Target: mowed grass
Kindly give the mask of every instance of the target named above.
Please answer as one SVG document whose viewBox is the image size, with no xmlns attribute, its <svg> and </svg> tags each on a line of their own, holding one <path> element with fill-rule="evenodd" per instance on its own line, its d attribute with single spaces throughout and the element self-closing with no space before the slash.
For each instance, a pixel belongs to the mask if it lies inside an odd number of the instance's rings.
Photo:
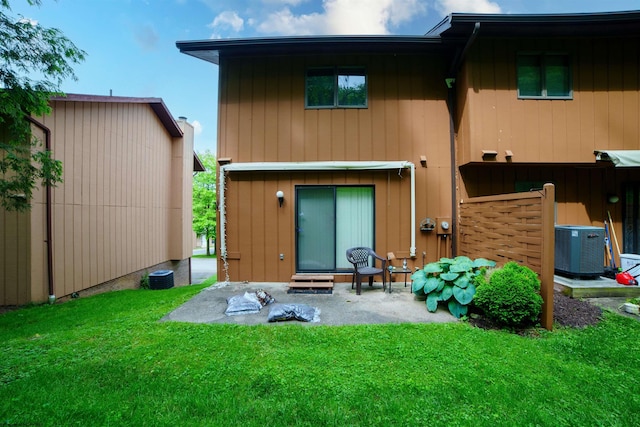
<svg viewBox="0 0 640 427">
<path fill-rule="evenodd" d="M 298 324 L 249 326 L 158 322 L 162 317 L 201 290 L 206 284 L 155 291 L 143 290 L 121 291 L 73 300 L 63 304 L 36 306 L 0 315 L 0 424 L 14 425 L 149 426 L 483 426 L 615 426 L 638 425 L 640 409 L 640 322 L 607 312 L 599 325 L 582 330 L 558 329 L 551 333 L 542 331 L 539 337 L 524 337 L 506 332 L 478 330 L 465 323 L 437 324 L 406 324 L 304 327 Z"/>
</svg>

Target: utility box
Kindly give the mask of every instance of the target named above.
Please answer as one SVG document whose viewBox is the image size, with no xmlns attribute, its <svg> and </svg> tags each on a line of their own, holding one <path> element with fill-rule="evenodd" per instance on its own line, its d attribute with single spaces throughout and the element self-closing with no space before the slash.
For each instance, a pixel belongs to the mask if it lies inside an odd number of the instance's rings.
<svg viewBox="0 0 640 427">
<path fill-rule="evenodd" d="M 440 235 L 450 235 L 451 233 L 451 218 L 449 217 L 437 217 L 436 220 L 436 226 L 437 234 Z"/>
<path fill-rule="evenodd" d="M 173 288 L 174 284 L 174 280 L 173 271 L 169 270 L 159 270 L 149 274 L 149 285 L 150 289 L 156 290 Z"/>
</svg>

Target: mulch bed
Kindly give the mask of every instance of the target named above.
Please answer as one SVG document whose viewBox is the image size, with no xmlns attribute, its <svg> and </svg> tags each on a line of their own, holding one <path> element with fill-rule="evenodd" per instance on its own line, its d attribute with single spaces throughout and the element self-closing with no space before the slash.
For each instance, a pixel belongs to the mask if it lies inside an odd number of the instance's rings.
<svg viewBox="0 0 640 427">
<path fill-rule="evenodd" d="M 600 320 L 602 316 L 602 309 L 588 302 L 568 297 L 558 292 L 554 292 L 554 306 L 553 315 L 555 324 L 566 327 L 581 328 L 597 324 Z M 478 328 L 500 330 L 505 329 L 504 327 L 487 318 L 480 313 L 471 313 L 469 323 Z M 513 331 L 521 335 L 534 335 L 535 328 L 529 327 L 517 328 Z"/>
<path fill-rule="evenodd" d="M 600 320 L 602 315 L 602 309 L 588 302 L 577 299 L 571 298 L 555 291 L 554 296 L 554 321 L 562 326 L 581 328 L 597 324 Z"/>
</svg>

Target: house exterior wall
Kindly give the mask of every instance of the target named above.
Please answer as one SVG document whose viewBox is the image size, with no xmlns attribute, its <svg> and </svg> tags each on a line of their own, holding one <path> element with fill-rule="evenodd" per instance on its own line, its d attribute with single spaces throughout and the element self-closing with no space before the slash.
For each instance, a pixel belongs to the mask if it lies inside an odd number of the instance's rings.
<svg viewBox="0 0 640 427">
<path fill-rule="evenodd" d="M 460 198 L 515 192 L 518 182 L 552 182 L 556 188 L 556 223 L 603 226 L 603 222 L 611 212 L 615 229 L 622 230 L 623 203 L 609 204 L 606 197 L 611 194 L 622 195 L 624 183 L 640 182 L 640 173 L 634 168 L 625 170 L 596 166 L 594 150 L 640 150 L 640 54 L 638 37 L 598 39 L 479 39 L 470 50 L 458 82 L 457 157 L 461 167 Z M 516 56 L 518 52 L 566 52 L 571 59 L 573 100 L 525 100 L 517 98 Z M 493 150 L 497 152 L 495 160 L 482 159 L 482 150 Z M 504 155 L 508 149 L 514 154 L 510 161 Z"/>
<path fill-rule="evenodd" d="M 594 163 L 594 150 L 618 149 L 631 150 L 640 148 L 640 61 L 639 39 L 635 37 L 597 39 L 479 39 L 470 50 L 458 90 L 462 101 L 458 133 L 459 163 L 482 162 L 482 150 L 498 151 L 497 162 L 506 162 L 505 150 L 513 151 L 513 163 Z M 517 99 L 516 55 L 520 52 L 556 52 L 568 54 L 571 60 L 573 100 L 547 100 Z"/>
<path fill-rule="evenodd" d="M 451 215 L 451 178 L 449 134 L 446 87 L 442 79 L 446 63 L 437 57 L 397 55 L 320 56 L 309 57 L 222 58 L 220 64 L 220 94 L 218 159 L 230 158 L 232 162 L 272 162 L 406 160 L 416 164 L 416 219 Z M 286 281 L 295 273 L 294 192 L 296 184 L 366 184 L 375 186 L 376 251 L 383 255 L 391 250 L 401 257 L 410 255 L 410 193 L 409 170 L 399 177 L 397 171 L 338 172 L 289 172 L 231 173 L 226 184 L 227 247 L 230 280 Z M 342 66 L 347 65 L 366 66 L 368 76 L 368 109 L 304 109 L 305 69 L 311 66 Z M 417 231 L 416 245 L 418 257 L 410 262 L 421 266 L 423 251 L 429 261 L 435 259 L 438 240 L 437 236 Z M 279 189 L 285 193 L 285 205 L 279 209 L 275 194 Z M 219 258 L 219 276 L 224 278 L 224 260 Z M 420 166 L 421 155 L 427 156 L 427 167 Z M 280 252 L 285 255 L 283 262 L 278 259 Z"/>
<path fill-rule="evenodd" d="M 634 247 L 640 247 L 640 233 L 629 231 L 639 223 L 633 215 L 640 210 L 640 174 L 633 168 L 621 170 L 595 162 L 594 150 L 639 150 L 640 146 L 640 58 L 637 30 L 638 12 L 621 13 L 532 16 L 453 14 L 429 31 L 424 39 L 430 53 L 407 52 L 421 48 L 391 38 L 385 41 L 345 37 L 339 40 L 335 52 L 353 51 L 353 55 L 328 54 L 338 39 L 328 38 L 177 42 L 180 51 L 220 66 L 218 160 L 224 163 L 386 160 L 407 160 L 416 164 L 417 192 L 416 219 L 455 216 L 461 201 L 472 197 L 509 193 L 539 187 L 548 182 L 555 184 L 555 215 L 557 223 L 601 225 L 611 212 L 614 227 L 634 237 Z M 395 251 L 398 258 L 406 257 L 408 220 L 405 191 L 402 181 L 380 180 L 381 173 L 343 172 L 294 173 L 284 172 L 231 173 L 225 184 L 228 223 L 221 241 L 228 237 L 230 280 L 285 280 L 294 270 L 294 258 L 287 255 L 295 249 L 293 192 L 296 185 L 319 182 L 329 184 L 357 182 L 375 185 L 376 208 L 376 251 Z M 309 66 L 363 66 L 368 70 L 369 104 L 367 109 L 304 109 L 304 71 Z M 517 59 L 519 53 L 567 53 L 571 71 L 571 100 L 517 99 Z M 452 248 L 447 236 L 419 232 L 413 265 L 431 261 L 457 250 L 455 234 Z M 452 106 L 456 159 L 450 158 L 448 100 Z M 607 204 L 608 195 L 623 195 L 636 204 Z M 274 193 L 279 189 L 285 192 L 285 206 L 278 209 Z M 443 80 L 453 78 L 455 86 L 448 94 Z M 221 257 L 218 270 L 223 274 L 226 264 Z M 483 157 L 483 151 L 496 153 L 495 157 Z M 426 165 L 419 165 L 421 156 L 427 157 Z M 280 253 L 285 255 L 285 261 L 277 261 Z M 310 54 L 299 53 L 307 46 Z M 454 233 L 458 217 L 453 217 Z"/>
<path fill-rule="evenodd" d="M 184 120 L 179 120 L 178 123 L 184 135 L 182 139 L 174 139 L 172 146 L 171 169 L 172 173 L 171 178 L 171 218 L 169 222 L 169 233 L 170 243 L 168 260 L 180 260 L 190 258 L 193 252 L 192 247 L 192 197 L 193 187 L 192 183 L 193 163 L 193 150 L 194 132 L 193 127 Z"/>
<path fill-rule="evenodd" d="M 148 103 L 60 101 L 52 101 L 52 114 L 36 119 L 51 130 L 51 146 L 54 157 L 63 162 L 63 182 L 52 190 L 52 223 L 54 294 L 60 298 L 105 284 L 111 289 L 138 286 L 135 278 L 147 270 L 151 272 L 160 267 L 173 269 L 175 285 L 189 283 L 189 258 L 191 254 L 191 180 L 193 165 L 193 130 L 186 122 L 180 124 L 185 133 L 184 137 L 172 137 Z M 0 212 L 3 234 L 0 239 L 4 244 L 0 257 L 3 261 L 0 306 L 46 301 L 48 297 L 45 190 L 37 190 L 34 194 L 31 212 L 22 215 Z M 44 141 L 42 131 L 34 127 L 34 132 Z"/>
</svg>

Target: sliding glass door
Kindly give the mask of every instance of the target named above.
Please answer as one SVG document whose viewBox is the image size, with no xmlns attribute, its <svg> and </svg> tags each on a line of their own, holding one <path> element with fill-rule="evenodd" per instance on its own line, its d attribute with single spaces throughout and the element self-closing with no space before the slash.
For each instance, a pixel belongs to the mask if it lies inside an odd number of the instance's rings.
<svg viewBox="0 0 640 427">
<path fill-rule="evenodd" d="M 374 194 L 372 186 L 297 186 L 296 191 L 296 272 L 332 272 L 351 268 L 345 257 L 346 249 L 357 246 L 374 247 Z"/>
</svg>

